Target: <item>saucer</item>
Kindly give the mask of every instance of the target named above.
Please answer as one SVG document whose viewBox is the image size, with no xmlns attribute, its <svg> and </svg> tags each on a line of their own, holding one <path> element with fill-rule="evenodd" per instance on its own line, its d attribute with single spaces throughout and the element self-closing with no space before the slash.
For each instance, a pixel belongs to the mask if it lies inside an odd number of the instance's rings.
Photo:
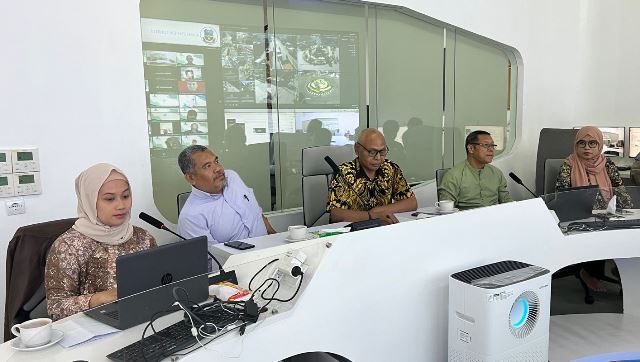
<svg viewBox="0 0 640 362">
<path fill-rule="evenodd" d="M 459 211 L 459 209 L 458 208 L 454 208 L 451 210 L 446 211 L 442 210 L 436 209 L 436 213 L 441 214 L 449 214 L 454 213 Z"/>
<path fill-rule="evenodd" d="M 296 242 L 308 240 L 318 238 L 318 235 L 312 233 L 308 233 L 304 238 L 297 239 L 293 239 L 289 237 L 285 237 L 287 238 L 283 239 L 287 242 Z"/>
<path fill-rule="evenodd" d="M 52 329 L 52 338 L 49 343 L 40 346 L 32 347 L 27 347 L 22 345 L 21 340 L 19 336 L 11 341 L 10 346 L 15 350 L 28 352 L 41 350 L 49 347 L 59 342 L 63 338 L 64 334 L 61 330 Z"/>
</svg>

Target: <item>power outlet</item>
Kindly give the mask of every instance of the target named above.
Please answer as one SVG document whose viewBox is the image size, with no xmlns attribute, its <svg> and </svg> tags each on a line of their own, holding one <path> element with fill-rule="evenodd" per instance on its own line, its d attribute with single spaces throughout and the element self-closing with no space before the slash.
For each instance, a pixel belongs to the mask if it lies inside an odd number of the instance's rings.
<svg viewBox="0 0 640 362">
<path fill-rule="evenodd" d="M 281 269 L 277 268 L 275 268 L 275 270 L 273 273 L 272 278 L 277 280 L 280 282 L 281 282 L 283 277 L 285 273 Z"/>
<path fill-rule="evenodd" d="M 22 214 L 26 213 L 25 201 L 21 198 L 22 199 L 17 199 L 6 201 L 5 206 L 6 204 L 7 215 L 11 216 L 14 215 Z"/>
</svg>

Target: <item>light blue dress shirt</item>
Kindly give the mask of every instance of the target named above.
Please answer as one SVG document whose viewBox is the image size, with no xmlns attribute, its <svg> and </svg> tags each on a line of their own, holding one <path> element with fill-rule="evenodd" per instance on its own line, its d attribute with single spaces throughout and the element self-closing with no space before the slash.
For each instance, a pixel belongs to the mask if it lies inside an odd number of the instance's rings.
<svg viewBox="0 0 640 362">
<path fill-rule="evenodd" d="M 214 244 L 266 235 L 267 231 L 262 216 L 262 210 L 254 196 L 253 190 L 247 187 L 236 172 L 231 170 L 225 170 L 226 184 L 221 194 L 210 194 L 193 187 L 191 193 L 179 215 L 178 226 L 179 233 L 186 237 L 194 237 L 206 235 L 210 246 Z"/>
</svg>

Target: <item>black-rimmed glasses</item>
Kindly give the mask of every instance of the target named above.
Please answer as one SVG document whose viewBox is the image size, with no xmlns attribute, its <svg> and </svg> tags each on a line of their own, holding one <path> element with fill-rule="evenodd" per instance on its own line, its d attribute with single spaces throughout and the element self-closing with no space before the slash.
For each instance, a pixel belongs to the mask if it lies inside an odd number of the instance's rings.
<svg viewBox="0 0 640 362">
<path fill-rule="evenodd" d="M 498 145 L 494 144 L 480 143 L 471 143 L 471 144 L 479 146 L 488 150 L 494 150 L 496 149 Z"/>
<path fill-rule="evenodd" d="M 371 150 L 362 145 L 361 143 L 357 142 L 355 142 L 359 145 L 365 150 L 367 151 L 368 156 L 372 157 L 370 158 L 375 158 L 378 154 L 382 157 L 386 157 L 389 151 L 389 150 L 388 146 L 385 146 L 385 148 L 381 150 Z"/>
<path fill-rule="evenodd" d="M 587 141 L 583 140 L 580 140 L 576 142 L 576 145 L 580 148 L 586 148 L 587 144 L 589 147 L 590 148 L 598 148 L 599 146 L 599 142 L 595 140 L 591 140 Z"/>
</svg>

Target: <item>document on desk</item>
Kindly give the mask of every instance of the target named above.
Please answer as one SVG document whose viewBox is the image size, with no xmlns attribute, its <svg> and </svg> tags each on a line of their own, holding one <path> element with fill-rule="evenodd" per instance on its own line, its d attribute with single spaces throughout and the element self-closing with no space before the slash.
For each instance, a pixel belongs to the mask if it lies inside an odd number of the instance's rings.
<svg viewBox="0 0 640 362">
<path fill-rule="evenodd" d="M 56 325 L 53 327 L 63 332 L 64 336 L 60 343 L 63 347 L 68 348 L 78 344 L 94 340 L 96 340 L 120 331 L 119 330 L 90 318 L 81 313 L 78 317 Z"/>
</svg>

